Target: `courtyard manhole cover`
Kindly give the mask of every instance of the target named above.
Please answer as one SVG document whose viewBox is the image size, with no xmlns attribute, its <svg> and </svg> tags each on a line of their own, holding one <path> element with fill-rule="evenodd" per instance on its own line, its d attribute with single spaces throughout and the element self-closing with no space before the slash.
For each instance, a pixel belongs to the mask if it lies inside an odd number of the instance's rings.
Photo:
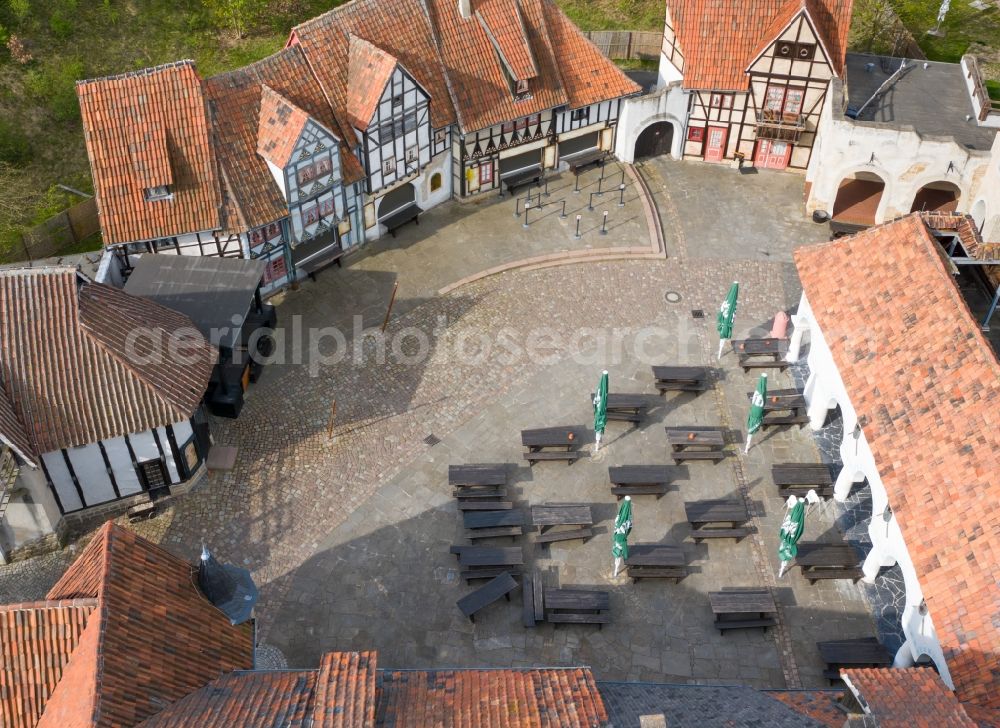
<svg viewBox="0 0 1000 728">
<path fill-rule="evenodd" d="M 669 303 L 677 303 L 681 301 L 681 296 L 678 292 L 674 291 L 669 291 L 665 293 L 665 300 Z"/>
<path fill-rule="evenodd" d="M 704 310 L 699 309 L 695 309 L 691 311 L 692 318 L 697 319 L 703 319 L 705 316 Z"/>
<path fill-rule="evenodd" d="M 429 434 L 424 440 L 425 444 L 432 446 L 438 444 L 442 441 L 433 434 Z"/>
</svg>

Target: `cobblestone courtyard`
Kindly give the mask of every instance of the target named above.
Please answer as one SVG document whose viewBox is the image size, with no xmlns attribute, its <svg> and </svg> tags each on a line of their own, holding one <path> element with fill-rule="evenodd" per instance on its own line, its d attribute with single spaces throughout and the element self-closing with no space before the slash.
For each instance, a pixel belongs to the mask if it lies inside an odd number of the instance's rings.
<svg viewBox="0 0 1000 728">
<path fill-rule="evenodd" d="M 381 667 L 592 664 L 598 679 L 747 683 L 759 687 L 823 687 L 815 640 L 873 635 L 873 620 L 861 589 L 846 582 L 822 582 L 811 588 L 795 571 L 777 582 L 777 530 L 785 509 L 769 476 L 775 460 L 821 460 L 808 429 L 767 431 L 745 457 L 741 447 L 752 375 L 743 374 L 730 354 L 722 359 L 714 389 L 699 395 L 655 395 L 649 364 L 715 364 L 714 312 L 732 279 L 742 284 L 736 336 L 767 330 L 776 311 L 794 308 L 800 292 L 790 252 L 795 245 L 824 239 L 826 230 L 803 219 L 800 177 L 781 173 L 741 177 L 733 169 L 657 160 L 642 166 L 662 218 L 668 259 L 594 262 L 540 270 L 516 270 L 480 280 L 441 297 L 436 290 L 481 268 L 565 248 L 566 231 L 541 225 L 525 231 L 513 217 L 510 199 L 476 209 L 445 206 L 399 238 L 375 244 L 358 263 L 326 272 L 279 301 L 279 320 L 290 340 L 295 326 L 344 328 L 349 355 L 335 362 L 333 335 L 314 348 L 327 362 L 308 355 L 274 363 L 252 389 L 239 421 L 214 421 L 215 441 L 240 448 L 234 471 L 215 473 L 141 529 L 144 534 L 193 559 L 204 541 L 222 558 L 250 567 L 262 589 L 258 615 L 261 639 L 285 652 L 290 666 L 314 666 L 323 650 L 378 648 Z M 453 602 L 467 593 L 447 547 L 461 539 L 460 519 L 447 486 L 448 463 L 510 461 L 515 508 L 548 501 L 591 503 L 599 529 L 594 539 L 543 550 L 522 536 L 528 562 L 544 571 L 546 584 L 598 585 L 612 592 L 612 625 L 521 628 L 518 595 L 483 612 L 473 626 L 460 615 Z M 692 571 L 679 585 L 653 580 L 634 585 L 611 577 L 610 530 L 616 505 L 607 485 L 607 465 L 667 463 L 664 425 L 720 425 L 730 430 L 729 458 L 716 465 L 700 463 L 674 468 L 675 484 L 664 498 L 636 497 L 632 541 L 682 544 Z M 610 369 L 612 391 L 646 392 L 657 405 L 638 429 L 612 423 L 602 453 L 571 465 L 521 466 L 520 428 L 591 422 L 588 397 L 602 368 Z M 779 629 L 717 634 L 705 593 L 727 586 L 773 586 L 783 622 Z M 696 545 L 686 540 L 685 499 L 744 497 L 758 532 L 747 539 Z M 0 599 L 37 598 L 70 557 L 60 554 L 0 571 Z M 371 336 L 363 346 L 351 332 L 351 316 L 361 313 L 365 327 L 377 326 L 395 280 L 400 280 L 400 301 L 388 328 L 385 356 Z M 613 245 L 649 245 L 648 233 L 634 198 L 623 211 Z M 836 506 L 827 502 L 811 509 L 804 539 L 837 541 Z M 793 374 L 772 374 L 772 388 L 793 386 Z M 332 438 L 326 430 L 334 399 L 337 414 Z"/>
</svg>

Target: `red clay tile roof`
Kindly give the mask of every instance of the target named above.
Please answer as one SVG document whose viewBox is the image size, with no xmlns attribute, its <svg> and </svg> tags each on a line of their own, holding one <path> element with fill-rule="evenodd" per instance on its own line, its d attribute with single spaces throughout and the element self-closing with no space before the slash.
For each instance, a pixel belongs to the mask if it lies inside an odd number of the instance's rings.
<svg viewBox="0 0 1000 728">
<path fill-rule="evenodd" d="M 105 244 L 162 238 L 190 232 L 220 229 L 222 201 L 203 87 L 192 61 L 183 61 L 132 73 L 77 83 L 77 87 L 87 150 L 91 166 Z M 171 185 L 172 199 L 147 201 L 143 193 L 146 188 L 167 184 Z"/>
<path fill-rule="evenodd" d="M 844 712 L 836 706 L 844 691 L 818 690 L 794 690 L 786 691 L 764 691 L 764 695 L 778 700 L 794 710 L 830 728 L 843 728 L 846 716 Z"/>
<path fill-rule="evenodd" d="M 884 668 L 880 669 L 844 669 L 841 673 L 844 680 L 878 723 L 879 728 L 977 728 L 955 696 L 943 683 L 935 671 L 929 668 L 910 668 L 906 669 Z"/>
<path fill-rule="evenodd" d="M 983 707 L 972 703 L 965 702 L 961 704 L 969 717 L 977 724 L 979 728 L 1000 728 L 1000 711 Z"/>
<path fill-rule="evenodd" d="M 261 86 L 261 105 L 257 135 L 257 153 L 280 169 L 285 167 L 289 160 L 300 135 L 308 121 L 309 115 L 266 85 Z"/>
<path fill-rule="evenodd" d="M 318 670 L 286 671 L 235 672 L 220 678 L 182 699 L 142 723 L 140 728 L 231 728 L 237 726 L 241 728 L 373 728 L 375 719 L 375 652 L 338 652 L 325 654 Z"/>
<path fill-rule="evenodd" d="M 753 60 L 803 7 L 807 8 L 827 49 L 833 57 L 830 61 L 838 75 L 842 73 L 853 0 L 667 0 L 680 46 L 685 55 L 683 84 L 685 88 L 739 90 L 746 90 L 750 85 L 745 71 Z"/>
<path fill-rule="evenodd" d="M 250 65 L 206 79 L 205 84 L 217 139 L 218 155 L 234 208 L 238 209 L 237 219 L 244 221 L 243 229 L 260 226 L 288 216 L 287 203 L 265 162 L 257 152 L 262 90 L 265 85 L 306 113 L 337 137 L 353 141 L 353 132 L 339 122 L 300 49 L 291 47 Z M 365 177 L 361 165 L 346 146 L 340 145 L 340 155 L 344 178 L 350 184 Z"/>
<path fill-rule="evenodd" d="M 475 14 L 492 44 L 514 79 L 525 80 L 537 77 L 538 71 L 528 39 L 527 31 L 518 1 L 508 2 L 504 0 L 480 0 L 475 7 Z"/>
<path fill-rule="evenodd" d="M 351 33 L 349 41 L 346 117 L 356 129 L 366 130 L 371 121 L 386 85 L 398 63 L 397 59 L 371 43 Z"/>
<path fill-rule="evenodd" d="M 95 599 L 58 600 L 0 606 L 0 724 L 8 728 L 34 728 L 50 695 L 63 674 L 63 669 L 77 645 L 90 615 L 96 606 Z"/>
<path fill-rule="evenodd" d="M 0 441 L 10 447 L 23 459 L 29 462 L 34 462 L 35 458 L 34 448 L 23 423 L 17 415 L 4 387 L 0 383 Z"/>
<path fill-rule="evenodd" d="M 908 549 L 953 680 L 960 699 L 1000 709 L 1000 480 L 1000 364 L 971 314 L 946 265 L 942 246 L 931 236 L 922 216 L 918 213 L 872 229 L 843 240 L 797 249 L 795 258 L 803 288 L 856 411 Z"/>
<path fill-rule="evenodd" d="M 347 108 L 349 79 L 349 39 L 352 34 L 364 38 L 399 61 L 431 95 L 431 122 L 436 129 L 457 121 L 465 132 L 476 130 L 566 104 L 574 108 L 641 91 L 616 66 L 593 48 L 551 0 L 472 0 L 473 17 L 462 19 L 455 0 L 354 0 L 294 28 L 289 43 L 300 45 L 336 109 Z M 512 69 L 525 74 L 528 55 L 537 74 L 529 83 L 529 98 L 515 102 L 496 50 L 484 27 L 489 26 Z"/>
<path fill-rule="evenodd" d="M 218 355 L 185 315 L 103 284 L 81 283 L 74 268 L 56 268 L 12 269 L 0 272 L 0 373 L 7 398 L 34 455 L 163 426 L 189 418 L 199 405 Z M 5 440 L 21 440 L 19 432 L 4 432 Z M 0 426 L 8 425 L 7 418 L 0 418 Z"/>
<path fill-rule="evenodd" d="M 380 671 L 378 677 L 378 705 L 376 711 L 376 725 L 380 728 L 456 728 L 473 725 L 479 728 L 504 728 L 515 725 L 521 728 L 596 728 L 608 725 L 608 717 L 591 671 L 587 668 L 561 669 L 396 671 Z"/>
<path fill-rule="evenodd" d="M 50 600 L 74 598 L 82 594 L 96 597 L 98 605 L 48 702 L 37 728 L 85 728 L 132 726 L 229 671 L 253 667 L 252 624 L 232 626 L 227 617 L 203 596 L 196 586 L 196 568 L 110 521 L 102 528 L 73 565 L 47 595 Z"/>
</svg>

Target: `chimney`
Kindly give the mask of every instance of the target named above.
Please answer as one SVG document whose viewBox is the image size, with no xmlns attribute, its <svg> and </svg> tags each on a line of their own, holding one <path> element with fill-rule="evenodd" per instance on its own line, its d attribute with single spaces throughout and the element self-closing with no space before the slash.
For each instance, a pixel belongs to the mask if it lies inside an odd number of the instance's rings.
<svg viewBox="0 0 1000 728">
<path fill-rule="evenodd" d="M 470 19 L 472 15 L 471 0 L 458 0 L 458 7 L 459 13 L 463 19 Z"/>
</svg>

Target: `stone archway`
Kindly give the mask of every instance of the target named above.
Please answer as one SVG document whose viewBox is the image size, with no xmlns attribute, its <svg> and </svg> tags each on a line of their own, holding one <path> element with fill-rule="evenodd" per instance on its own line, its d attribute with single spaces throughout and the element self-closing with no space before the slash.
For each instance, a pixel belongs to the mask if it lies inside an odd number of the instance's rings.
<svg viewBox="0 0 1000 728">
<path fill-rule="evenodd" d="M 861 171 L 843 179 L 839 184 L 833 207 L 832 218 L 840 222 L 861 225 L 874 225 L 885 190 L 886 184 L 884 179 L 874 172 Z"/>
<path fill-rule="evenodd" d="M 925 184 L 918 189 L 914 197 L 910 212 L 922 211 L 933 212 L 952 212 L 957 210 L 961 196 L 961 190 L 955 183 L 944 181 L 936 181 Z"/>
<path fill-rule="evenodd" d="M 668 121 L 658 121 L 651 124 L 641 131 L 636 140 L 634 148 L 634 159 L 638 161 L 639 159 L 667 154 L 671 154 L 674 137 L 674 125 Z"/>
</svg>

